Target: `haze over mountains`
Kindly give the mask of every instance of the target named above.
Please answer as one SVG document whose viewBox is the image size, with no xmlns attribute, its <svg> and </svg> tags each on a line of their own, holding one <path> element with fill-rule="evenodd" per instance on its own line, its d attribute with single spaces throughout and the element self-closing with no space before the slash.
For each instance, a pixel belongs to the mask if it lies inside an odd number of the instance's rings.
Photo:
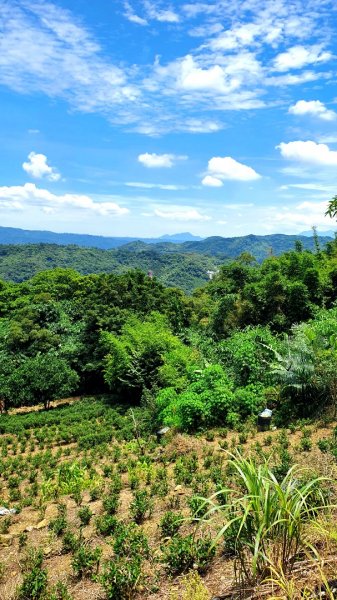
<svg viewBox="0 0 337 600">
<path fill-rule="evenodd" d="M 297 235 L 274 234 L 263 236 L 251 234 L 246 236 L 234 237 L 226 237 L 214 236 L 207 238 L 196 236 L 188 232 L 173 234 L 168 234 L 153 238 L 102 236 L 98 235 L 67 233 L 60 233 L 42 230 L 26 230 L 18 228 L 6 227 L 0 227 L 0 244 L 54 244 L 63 245 L 74 244 L 83 247 L 90 247 L 104 249 L 111 249 L 135 242 L 142 242 L 146 244 L 157 244 L 168 243 L 181 244 L 187 242 L 206 242 L 206 240 L 216 240 L 217 247 L 220 240 L 226 240 L 225 246 L 231 245 L 230 240 L 235 244 L 235 240 L 257 240 L 271 242 L 275 241 L 279 238 L 289 239 L 305 237 L 312 237 L 312 230 L 302 232 Z M 334 237 L 334 230 L 319 233 L 320 237 Z"/>
<path fill-rule="evenodd" d="M 25 244 L 46 243 L 62 245 L 73 244 L 84 247 L 94 247 L 104 249 L 110 249 L 118 247 L 134 241 L 143 241 L 149 244 L 160 242 L 166 242 L 181 243 L 187 241 L 199 241 L 204 239 L 187 232 L 170 235 L 167 234 L 157 238 L 123 237 L 114 237 L 85 234 L 63 233 L 58 233 L 50 231 L 30 230 L 8 227 L 0 227 L 0 244 Z"/>
</svg>

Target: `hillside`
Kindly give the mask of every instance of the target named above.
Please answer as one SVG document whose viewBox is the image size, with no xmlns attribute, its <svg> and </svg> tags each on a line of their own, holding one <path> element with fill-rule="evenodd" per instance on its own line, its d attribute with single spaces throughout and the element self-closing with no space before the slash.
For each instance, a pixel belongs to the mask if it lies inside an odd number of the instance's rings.
<svg viewBox="0 0 337 600">
<path fill-rule="evenodd" d="M 217 261 L 213 258 L 195 253 L 179 253 L 171 254 L 155 251 L 154 247 L 136 242 L 135 248 L 130 252 L 127 246 L 114 250 L 104 250 L 96 248 L 83 248 L 73 245 L 63 246 L 51 244 L 0 245 L 0 279 L 17 282 L 28 279 L 38 272 L 56 267 L 71 268 L 82 274 L 99 273 L 122 273 L 130 269 L 140 269 L 145 272 L 151 271 L 162 283 L 170 287 L 179 287 L 186 292 L 190 292 L 194 289 L 206 283 L 208 279 L 207 270 L 215 270 Z"/>
<path fill-rule="evenodd" d="M 179 287 L 188 293 L 208 282 L 207 270 L 213 271 L 223 262 L 237 257 L 244 252 L 251 253 L 259 263 L 271 255 L 278 255 L 293 248 L 297 240 L 301 241 L 304 249 L 313 250 L 315 241 L 311 238 L 276 234 L 268 236 L 248 236 L 232 238 L 211 237 L 204 240 L 179 243 L 165 242 L 153 244 L 136 241 L 124 245 L 119 248 L 106 250 L 92 247 L 81 247 L 77 245 L 35 244 L 0 245 L 0 279 L 18 282 L 23 281 L 44 270 L 60 267 L 73 269 L 82 274 L 99 273 L 122 273 L 130 269 L 140 269 L 145 272 L 151 271 L 165 285 L 171 287 Z M 319 238 L 322 246 L 331 240 L 327 238 Z"/>
</svg>

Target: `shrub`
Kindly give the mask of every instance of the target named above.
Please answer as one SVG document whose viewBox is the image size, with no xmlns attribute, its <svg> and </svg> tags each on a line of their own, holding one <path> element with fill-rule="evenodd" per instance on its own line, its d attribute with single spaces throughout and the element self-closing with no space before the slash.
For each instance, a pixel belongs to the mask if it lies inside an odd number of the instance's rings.
<svg viewBox="0 0 337 600">
<path fill-rule="evenodd" d="M 98 572 L 99 565 L 101 553 L 100 547 L 92 548 L 87 544 L 83 543 L 79 547 L 74 554 L 71 562 L 74 573 L 78 578 L 93 577 L 94 572 Z"/>
<path fill-rule="evenodd" d="M 48 600 L 73 600 L 73 599 L 67 588 L 66 584 L 65 584 L 61 582 L 57 582 L 48 593 Z"/>
<path fill-rule="evenodd" d="M 303 437 L 300 441 L 300 450 L 304 452 L 305 451 L 310 451 L 312 448 L 312 441 L 307 437 Z"/>
<path fill-rule="evenodd" d="M 122 600 L 120 599 L 130 600 L 134 597 L 142 581 L 142 562 L 140 558 L 134 557 L 130 558 L 126 557 L 118 557 L 105 563 L 102 574 L 100 577 L 100 581 L 105 591 L 108 600 Z"/>
<path fill-rule="evenodd" d="M 150 499 L 146 490 L 137 490 L 134 495 L 134 498 L 130 505 L 130 512 L 134 519 L 137 524 L 141 523 L 146 517 L 146 515 L 150 516 L 152 511 L 153 505 L 152 501 Z"/>
<path fill-rule="evenodd" d="M 150 552 L 148 540 L 141 528 L 133 523 L 127 524 L 129 525 L 120 524 L 115 534 L 115 539 L 113 547 L 116 556 L 125 556 L 130 558 L 137 557 L 149 558 Z"/>
<path fill-rule="evenodd" d="M 43 553 L 42 549 L 35 550 L 33 549 L 28 552 L 24 562 L 24 575 L 22 584 L 19 587 L 17 593 L 17 600 L 38 600 L 45 595 L 47 588 L 47 570 L 42 569 L 43 557 Z"/>
<path fill-rule="evenodd" d="M 66 508 L 67 507 L 63 504 L 58 504 L 58 516 L 54 519 L 50 521 L 49 525 L 49 529 L 53 531 L 57 536 L 59 536 L 64 532 L 67 527 Z"/>
<path fill-rule="evenodd" d="M 178 594 L 174 592 L 170 595 L 170 600 L 210 600 L 211 596 L 198 573 L 192 570 L 182 581 L 183 588 L 180 592 L 178 597 Z"/>
<path fill-rule="evenodd" d="M 318 439 L 317 445 L 319 449 L 322 453 L 326 453 L 328 452 L 330 448 L 330 444 L 329 440 L 325 439 L 320 439 L 319 441 Z"/>
<path fill-rule="evenodd" d="M 105 537 L 114 534 L 116 529 L 118 525 L 118 521 L 116 517 L 107 513 L 96 518 L 95 524 L 97 533 Z"/>
<path fill-rule="evenodd" d="M 163 560 L 169 573 L 173 575 L 177 575 L 186 572 L 193 567 L 199 572 L 204 572 L 208 567 L 212 558 L 215 553 L 215 548 L 210 538 L 196 539 L 192 535 L 182 536 L 178 534 L 172 538 L 168 544 L 163 550 Z"/>
<path fill-rule="evenodd" d="M 92 513 L 91 509 L 87 506 L 83 506 L 83 507 L 79 509 L 78 514 L 79 520 L 80 518 L 81 525 L 85 526 L 89 524 L 93 513 Z"/>
<path fill-rule="evenodd" d="M 178 531 L 182 523 L 183 517 L 181 514 L 177 514 L 171 511 L 167 511 L 162 517 L 160 523 L 161 535 L 164 537 L 173 537 Z"/>
<path fill-rule="evenodd" d="M 104 496 L 103 501 L 103 507 L 106 512 L 110 515 L 114 515 L 117 512 L 119 504 L 119 500 L 118 495 L 114 493 L 115 494 L 110 494 L 106 496 Z"/>
<path fill-rule="evenodd" d="M 74 533 L 67 529 L 64 533 L 63 535 L 62 542 L 62 552 L 65 553 L 73 552 L 78 549 L 78 548 L 80 544 L 80 538 L 77 537 Z"/>
</svg>

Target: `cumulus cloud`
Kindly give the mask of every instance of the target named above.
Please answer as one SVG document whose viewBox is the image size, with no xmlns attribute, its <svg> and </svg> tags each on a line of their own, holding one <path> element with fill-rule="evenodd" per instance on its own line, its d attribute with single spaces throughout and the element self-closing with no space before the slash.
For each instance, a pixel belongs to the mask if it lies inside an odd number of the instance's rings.
<svg viewBox="0 0 337 600">
<path fill-rule="evenodd" d="M 186 222 L 189 221 L 207 221 L 211 220 L 211 217 L 201 213 L 196 208 L 188 206 L 175 206 L 173 205 L 169 207 L 165 206 L 156 206 L 154 209 L 154 215 L 161 218 L 169 220 Z"/>
<path fill-rule="evenodd" d="M 332 121 L 336 119 L 337 115 L 334 111 L 327 108 L 321 101 L 317 100 L 312 101 L 298 100 L 294 105 L 289 108 L 288 113 L 300 116 L 307 115 L 311 115 L 323 120 Z"/>
<path fill-rule="evenodd" d="M 73 194 L 56 195 L 45 189 L 38 188 L 35 184 L 27 183 L 22 186 L 4 186 L 0 187 L 0 206 L 3 208 L 10 208 L 23 209 L 32 206 L 37 206 L 41 208 L 46 212 L 50 212 L 50 209 L 63 208 L 61 207 L 90 211 L 103 216 L 122 216 L 130 213 L 129 209 L 122 207 L 114 202 L 96 202 L 90 197 L 85 195 Z"/>
<path fill-rule="evenodd" d="M 180 160 L 184 160 L 188 157 L 183 156 L 179 156 L 172 154 L 143 153 L 138 156 L 138 161 L 144 166 L 148 168 L 170 168 L 174 165 L 176 161 Z"/>
<path fill-rule="evenodd" d="M 308 141 L 301 141 L 299 140 L 287 143 L 281 142 L 276 148 L 280 150 L 282 156 L 287 159 L 320 166 L 337 166 L 337 151 L 330 150 L 327 144 L 320 144 L 310 140 Z"/>
<path fill-rule="evenodd" d="M 223 186 L 223 182 L 217 177 L 215 177 L 211 175 L 206 175 L 202 180 L 202 185 L 210 187 L 221 187 Z"/>
<path fill-rule="evenodd" d="M 274 68 L 278 71 L 287 71 L 293 69 L 298 69 L 310 64 L 324 63 L 332 58 L 332 54 L 328 51 L 324 51 L 320 45 L 316 45 L 309 47 L 305 47 L 301 45 L 297 45 L 292 47 L 286 51 L 277 55 L 274 60 Z"/>
<path fill-rule="evenodd" d="M 203 186 L 220 187 L 224 180 L 250 181 L 258 180 L 261 176 L 253 168 L 237 161 L 231 157 L 227 156 L 228 157 L 214 157 L 209 160 L 208 165 L 207 173 L 202 182 Z"/>
<path fill-rule="evenodd" d="M 31 176 L 34 178 L 39 179 L 45 178 L 51 181 L 55 181 L 59 180 L 61 176 L 57 169 L 48 165 L 46 155 L 34 152 L 30 152 L 28 156 L 28 160 L 22 164 L 23 169 Z"/>
</svg>

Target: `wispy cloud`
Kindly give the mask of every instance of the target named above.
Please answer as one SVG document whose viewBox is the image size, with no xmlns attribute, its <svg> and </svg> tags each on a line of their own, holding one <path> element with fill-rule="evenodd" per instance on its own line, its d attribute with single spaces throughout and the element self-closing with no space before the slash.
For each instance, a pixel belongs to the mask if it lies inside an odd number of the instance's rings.
<svg viewBox="0 0 337 600">
<path fill-rule="evenodd" d="M 144 166 L 148 168 L 171 168 L 178 161 L 182 160 L 186 160 L 188 158 L 185 156 L 180 156 L 172 154 L 143 153 L 138 156 L 138 161 Z"/>
<path fill-rule="evenodd" d="M 51 97 L 64 99 L 77 111 L 101 113 L 114 124 L 152 137 L 168 132 L 213 133 L 226 126 L 219 117 L 219 112 L 257 109 L 279 100 L 274 88 L 294 86 L 328 77 L 327 69 L 333 58 L 329 45 L 329 22 L 326 11 L 333 8 L 332 0 L 311 0 L 304 5 L 304 0 L 235 0 L 230 3 L 226 0 L 180 4 L 155 0 L 121 0 L 120 7 L 128 20 L 140 26 L 151 24 L 176 30 L 183 27 L 199 36 L 197 47 L 193 36 L 187 37 L 185 53 L 180 56 L 167 55 L 165 44 L 160 58 L 146 64 L 130 58 L 122 62 L 113 57 L 110 48 L 96 38 L 72 12 L 52 3 L 39 0 L 17 0 L 13 3 L 0 0 L 1 14 L 0 83 L 24 94 L 43 93 Z M 197 29 L 193 26 L 195 17 L 199 18 Z"/>
<path fill-rule="evenodd" d="M 176 191 L 183 190 L 187 189 L 187 186 L 172 184 L 149 183 L 145 182 L 126 182 L 125 185 L 129 187 L 135 188 L 148 189 L 157 189 L 171 191 Z"/>
<path fill-rule="evenodd" d="M 153 214 L 158 217 L 172 221 L 182 222 L 197 221 L 207 221 L 211 220 L 211 217 L 202 213 L 194 207 L 190 206 L 186 206 L 172 205 L 170 207 L 158 205 L 154 207 Z"/>
</svg>

